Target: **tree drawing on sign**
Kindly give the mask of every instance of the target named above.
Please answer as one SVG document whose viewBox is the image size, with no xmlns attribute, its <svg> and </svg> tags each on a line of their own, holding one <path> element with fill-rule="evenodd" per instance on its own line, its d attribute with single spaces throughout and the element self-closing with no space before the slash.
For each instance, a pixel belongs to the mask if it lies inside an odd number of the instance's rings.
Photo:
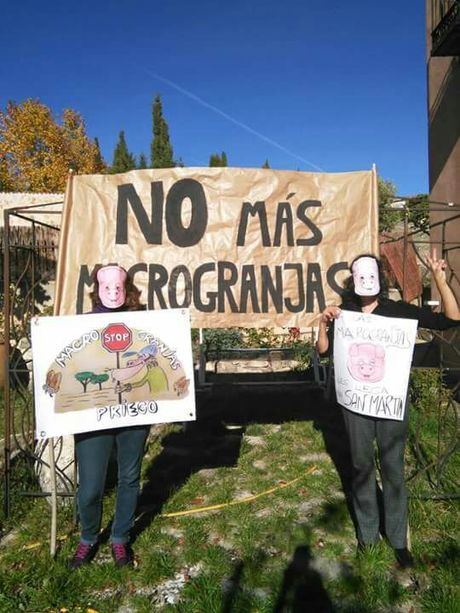
<svg viewBox="0 0 460 613">
<path fill-rule="evenodd" d="M 95 374 L 92 379 L 91 383 L 96 384 L 99 386 L 99 390 L 102 390 L 102 383 L 103 383 L 109 379 L 109 375 L 105 373 L 100 373 L 102 374 Z"/>
<path fill-rule="evenodd" d="M 95 373 L 88 371 L 83 371 L 75 374 L 75 378 L 82 384 L 84 392 L 86 393 L 87 389 L 87 385 L 92 382 L 95 375 Z"/>
<path fill-rule="evenodd" d="M 102 384 L 109 379 L 109 375 L 105 373 L 97 374 L 90 371 L 83 371 L 75 374 L 75 378 L 82 384 L 84 392 L 86 393 L 88 384 L 91 383 L 99 386 L 99 390 L 103 389 L 102 388 Z"/>
</svg>

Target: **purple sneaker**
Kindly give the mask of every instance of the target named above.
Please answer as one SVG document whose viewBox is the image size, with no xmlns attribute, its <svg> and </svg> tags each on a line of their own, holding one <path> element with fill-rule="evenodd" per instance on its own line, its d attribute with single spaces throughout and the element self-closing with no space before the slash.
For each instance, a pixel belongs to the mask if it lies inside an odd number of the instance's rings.
<svg viewBox="0 0 460 613">
<path fill-rule="evenodd" d="M 128 544 L 116 543 L 112 543 L 112 556 L 114 560 L 116 567 L 121 567 L 133 564 L 133 553 L 131 549 Z"/>
<path fill-rule="evenodd" d="M 88 544 L 80 541 L 74 554 L 74 555 L 69 564 L 71 569 L 76 569 L 85 564 L 89 564 L 95 556 L 97 549 L 97 543 L 92 544 Z"/>
</svg>

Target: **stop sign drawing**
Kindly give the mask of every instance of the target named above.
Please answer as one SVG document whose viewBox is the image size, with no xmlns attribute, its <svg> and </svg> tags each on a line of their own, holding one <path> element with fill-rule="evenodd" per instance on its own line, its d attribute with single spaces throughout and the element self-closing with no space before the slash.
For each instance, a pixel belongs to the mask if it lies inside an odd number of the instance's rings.
<svg viewBox="0 0 460 613">
<path fill-rule="evenodd" d="M 108 325 L 102 332 L 101 339 L 101 343 L 104 348 L 110 352 L 116 352 L 125 351 L 132 343 L 132 331 L 123 323 L 116 323 Z"/>
</svg>

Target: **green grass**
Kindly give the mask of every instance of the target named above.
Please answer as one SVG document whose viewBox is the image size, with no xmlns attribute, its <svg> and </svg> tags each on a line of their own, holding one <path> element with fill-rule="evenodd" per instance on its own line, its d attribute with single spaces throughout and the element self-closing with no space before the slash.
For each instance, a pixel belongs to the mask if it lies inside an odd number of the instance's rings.
<svg viewBox="0 0 460 613">
<path fill-rule="evenodd" d="M 356 559 L 354 532 L 335 467 L 325 450 L 322 434 L 307 420 L 274 425 L 261 423 L 246 426 L 235 462 L 222 466 L 216 457 L 213 467 L 204 462 L 185 480 L 171 481 L 173 488 L 161 510 L 166 513 L 226 502 L 264 491 L 299 477 L 292 485 L 256 499 L 219 510 L 172 518 L 155 516 L 134 544 L 138 565 L 133 569 L 114 569 L 107 544 L 102 545 L 94 564 L 71 573 L 66 565 L 79 538 L 72 524 L 72 510 L 69 505 L 59 510 L 60 547 L 55 561 L 50 560 L 48 549 L 49 509 L 45 499 L 14 501 L 13 518 L 14 538 L 0 550 L 0 611 L 57 612 L 64 608 L 73 613 L 85 612 L 90 608 L 102 613 L 115 612 L 125 605 L 140 613 L 154 610 L 202 613 L 206 611 L 271 612 L 282 603 L 288 611 L 315 585 L 338 611 L 352 612 L 397 611 L 401 605 L 413 606 L 415 611 L 458 611 L 458 563 L 460 548 L 456 539 L 459 517 L 458 507 L 454 502 L 411 499 L 412 548 L 419 562 L 412 582 L 405 583 L 395 569 L 392 553 L 385 541 Z M 161 437 L 151 442 L 144 464 L 144 480 L 148 477 L 149 466 L 162 451 Z M 105 499 L 104 522 L 109 521 L 115 497 L 112 491 Z M 414 492 L 430 489 L 422 474 L 413 481 Z M 172 434 L 181 437 L 178 425 L 162 428 L 163 442 Z M 431 423 L 424 435 L 430 444 L 437 435 Z M 176 582 L 176 602 L 168 602 L 167 595 L 174 592 L 169 582 Z M 162 470 L 171 471 L 186 460 L 179 458 Z M 416 465 L 408 448 L 409 471 Z M 306 470 L 315 463 L 318 472 L 306 475 Z M 207 438 L 199 450 L 206 459 Z"/>
</svg>

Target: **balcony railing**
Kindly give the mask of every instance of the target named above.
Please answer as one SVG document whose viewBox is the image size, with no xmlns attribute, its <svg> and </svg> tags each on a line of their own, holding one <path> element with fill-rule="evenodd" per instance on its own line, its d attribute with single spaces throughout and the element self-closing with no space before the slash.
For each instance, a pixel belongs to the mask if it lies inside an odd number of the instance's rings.
<svg viewBox="0 0 460 613">
<path fill-rule="evenodd" d="M 460 0 L 432 0 L 432 10 L 431 14 L 432 20 L 431 33 L 432 39 L 432 47 L 431 56 L 460 56 Z"/>
</svg>

